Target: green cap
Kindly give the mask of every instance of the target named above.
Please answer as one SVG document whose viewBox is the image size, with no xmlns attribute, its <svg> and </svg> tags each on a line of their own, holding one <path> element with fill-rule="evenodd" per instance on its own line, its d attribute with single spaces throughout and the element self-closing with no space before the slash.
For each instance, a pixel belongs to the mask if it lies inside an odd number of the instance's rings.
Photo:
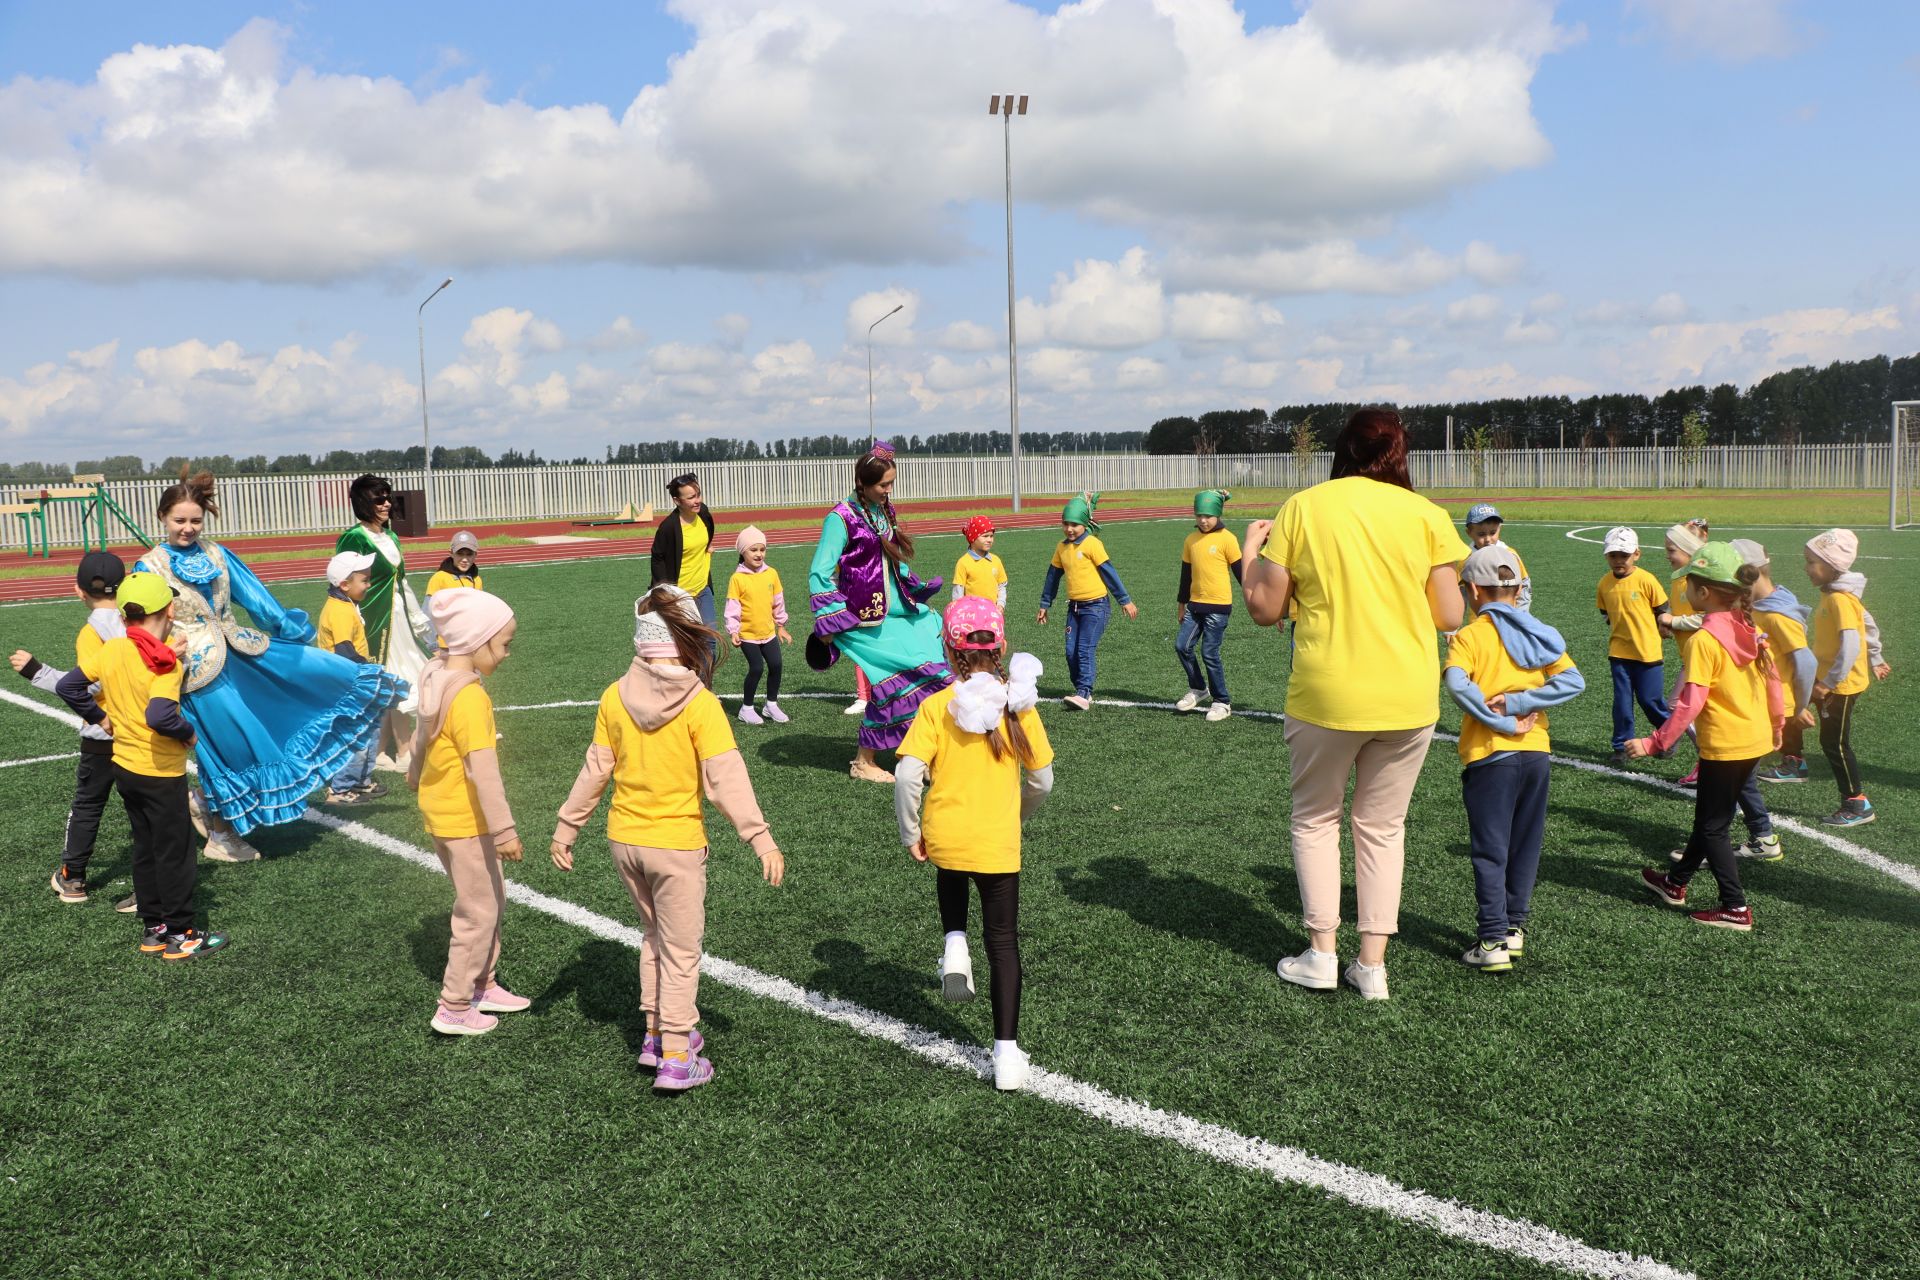
<svg viewBox="0 0 1920 1280">
<path fill-rule="evenodd" d="M 1708 542 L 1703 545 L 1688 565 L 1672 573 L 1671 580 L 1676 581 L 1686 577 L 1695 577 L 1707 582 L 1734 587 L 1739 587 L 1738 572 L 1743 566 L 1742 555 L 1728 542 Z"/>
<path fill-rule="evenodd" d="M 115 601 L 123 611 L 129 604 L 139 606 L 146 615 L 159 614 L 172 603 L 175 593 L 163 576 L 149 572 L 139 572 L 128 576 L 121 585 Z"/>
<path fill-rule="evenodd" d="M 1062 523 L 1083 525 L 1089 529 L 1097 531 L 1100 527 L 1093 517 L 1093 513 L 1101 495 L 1097 493 L 1083 493 L 1068 500 L 1062 512 Z"/>
<path fill-rule="evenodd" d="M 1207 517 L 1222 518 L 1224 514 L 1224 506 L 1231 496 L 1229 492 L 1221 489 L 1199 491 L 1194 497 L 1194 514 L 1198 517 Z"/>
</svg>

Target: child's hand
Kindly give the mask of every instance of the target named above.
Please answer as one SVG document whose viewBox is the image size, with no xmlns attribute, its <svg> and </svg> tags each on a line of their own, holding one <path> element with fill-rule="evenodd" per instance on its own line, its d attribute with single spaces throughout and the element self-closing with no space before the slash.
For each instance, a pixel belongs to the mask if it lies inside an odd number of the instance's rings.
<svg viewBox="0 0 1920 1280">
<path fill-rule="evenodd" d="M 1123 611 L 1130 620 L 1137 619 L 1139 615 L 1139 610 L 1137 605 L 1129 600 L 1123 607 Z"/>
<path fill-rule="evenodd" d="M 929 854 L 923 837 L 908 848 L 913 860 L 920 862 L 925 862 L 929 860 Z"/>
<path fill-rule="evenodd" d="M 520 861 L 523 857 L 523 846 L 520 838 L 516 835 L 495 844 L 495 851 L 498 857 L 506 861 Z"/>
<path fill-rule="evenodd" d="M 1188 609 L 1187 605 L 1183 603 L 1176 603 L 1176 624 L 1183 624 L 1186 618 Z"/>
<path fill-rule="evenodd" d="M 1884 681 L 1890 677 L 1892 670 L 1890 664 L 1882 662 L 1872 667 L 1872 672 L 1876 680 Z M 16 664 L 16 670 L 20 669 Z"/>
<path fill-rule="evenodd" d="M 1036 615 L 1036 623 L 1043 626 L 1047 623 L 1048 617 L 1048 609 L 1043 607 L 1039 609 Z"/>
<path fill-rule="evenodd" d="M 784 856 L 777 848 L 761 856 L 764 881 L 771 886 L 778 887 L 782 882 L 784 874 Z"/>
<path fill-rule="evenodd" d="M 572 846 L 561 843 L 557 838 L 550 842 L 550 857 L 553 864 L 558 870 L 570 872 L 574 867 Z"/>
<path fill-rule="evenodd" d="M 1651 743 L 1649 739 L 1642 738 L 1629 740 L 1625 745 L 1624 751 L 1630 759 L 1640 759 L 1645 758 L 1651 754 Z"/>
<path fill-rule="evenodd" d="M 1810 704 L 1800 712 L 1796 718 L 1803 727 L 1810 728 L 1816 727 L 1818 722 L 1816 712 Z"/>
<path fill-rule="evenodd" d="M 1250 560 L 1259 555 L 1271 533 L 1273 521 L 1262 519 L 1249 522 L 1245 536 L 1242 540 L 1242 554 L 1244 560 Z"/>
<path fill-rule="evenodd" d="M 1832 692 L 1831 687 L 1817 681 L 1813 687 L 1812 695 L 1813 701 L 1824 701 Z"/>
<path fill-rule="evenodd" d="M 1775 725 L 1773 729 L 1772 740 L 1773 738 L 1773 748 L 1776 752 L 1782 750 L 1784 740 L 1783 729 L 1783 725 Z"/>
<path fill-rule="evenodd" d="M 730 644 L 734 647 L 739 648 L 742 644 L 742 640 L 740 634 L 734 633 L 729 635 Z"/>
<path fill-rule="evenodd" d="M 1514 736 L 1524 736 L 1532 732 L 1539 725 L 1540 713 L 1536 711 L 1516 719 L 1516 732 Z"/>
<path fill-rule="evenodd" d="M 1487 699 L 1487 704 L 1489 711 L 1496 715 L 1507 715 L 1505 693 L 1500 693 Z"/>
<path fill-rule="evenodd" d="M 783 645 L 789 645 L 793 642 L 791 635 L 786 627 L 782 626 L 777 629 L 778 638 Z"/>
<path fill-rule="evenodd" d="M 34 660 L 30 652 L 23 650 L 17 650 L 8 658 L 12 668 L 17 674 L 27 665 Z"/>
</svg>

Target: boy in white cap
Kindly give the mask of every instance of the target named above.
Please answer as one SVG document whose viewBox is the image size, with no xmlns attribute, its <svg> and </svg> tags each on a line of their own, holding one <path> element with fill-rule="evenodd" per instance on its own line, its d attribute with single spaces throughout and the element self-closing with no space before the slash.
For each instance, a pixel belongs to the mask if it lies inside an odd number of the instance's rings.
<svg viewBox="0 0 1920 1280">
<path fill-rule="evenodd" d="M 1532 597 L 1531 580 L 1522 557 L 1502 540 L 1504 519 L 1493 504 L 1477 503 L 1469 508 L 1465 521 L 1465 528 L 1471 547 L 1506 546 L 1519 566 L 1520 584 L 1517 595 L 1512 602 L 1522 612 L 1530 611 Z M 1467 599 L 1470 615 L 1473 598 L 1470 588 L 1463 582 L 1462 587 Z"/>
<path fill-rule="evenodd" d="M 1626 743 L 1634 737 L 1636 700 L 1656 730 L 1671 714 L 1664 696 L 1664 658 L 1660 625 L 1669 613 L 1669 594 L 1655 576 L 1638 567 L 1641 551 L 1636 531 L 1626 526 L 1616 526 L 1606 534 L 1604 549 L 1609 568 L 1597 586 L 1596 605 L 1610 625 L 1609 657 L 1613 688 L 1612 762 L 1617 766 L 1627 764 Z"/>
<path fill-rule="evenodd" d="M 1805 544 L 1804 561 L 1808 577 L 1821 593 L 1812 617 L 1815 676 L 1811 707 L 1801 714 L 1801 725 L 1811 728 L 1817 719 L 1823 752 L 1833 771 L 1842 801 L 1839 808 L 1821 821 L 1828 826 L 1851 827 L 1873 822 L 1876 815 L 1864 791 L 1864 783 L 1851 744 L 1851 725 L 1855 703 L 1869 683 L 1870 660 L 1867 648 L 1864 604 L 1865 576 L 1851 571 L 1858 554 L 1858 538 L 1851 530 L 1836 528 L 1817 535 Z"/>
<path fill-rule="evenodd" d="M 359 604 L 370 588 L 370 570 L 375 558 L 373 554 L 344 551 L 334 555 L 327 564 L 328 595 L 318 617 L 315 646 L 362 664 L 372 663 L 365 623 Z M 363 749 L 354 753 L 330 780 L 325 802 L 334 805 L 349 805 L 388 794 L 385 786 L 372 779 L 378 735 Z"/>
<path fill-rule="evenodd" d="M 1485 973 L 1511 970 L 1514 957 L 1524 954 L 1525 932 L 1547 818 L 1550 740 L 1545 709 L 1566 703 L 1585 689 L 1584 679 L 1568 656 L 1561 633 L 1517 608 L 1524 569 L 1511 549 L 1494 542 L 1472 552 L 1461 569 L 1478 616 L 1454 633 L 1442 680 L 1464 712 L 1458 746 L 1478 906 L 1478 943 L 1461 957 L 1464 963 Z"/>
</svg>

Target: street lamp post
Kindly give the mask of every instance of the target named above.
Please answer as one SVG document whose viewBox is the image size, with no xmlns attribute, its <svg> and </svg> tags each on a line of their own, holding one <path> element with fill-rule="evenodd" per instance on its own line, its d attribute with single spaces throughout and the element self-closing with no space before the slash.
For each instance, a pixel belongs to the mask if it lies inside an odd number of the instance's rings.
<svg viewBox="0 0 1920 1280">
<path fill-rule="evenodd" d="M 1015 303 L 1010 143 L 1011 118 L 1016 114 L 1025 117 L 1028 107 L 1028 95 L 992 95 L 989 112 L 1003 118 L 1003 148 L 1007 242 L 1009 384 L 1011 486 L 1012 511 L 1021 512 L 1019 423 L 1018 418 L 1017 341 L 1015 325 Z"/>
<path fill-rule="evenodd" d="M 424 359 L 424 306 L 452 283 L 452 278 L 448 277 L 417 307 L 417 327 L 419 343 L 419 351 L 424 463 L 424 476 L 423 495 L 425 510 L 423 514 L 430 529 L 433 522 L 431 445 L 428 421 L 427 392 Z"/>
<path fill-rule="evenodd" d="M 867 361 L 869 404 L 869 439 L 870 447 L 877 438 L 874 420 L 874 393 L 872 351 L 873 344 L 872 337 L 874 328 L 880 323 L 901 311 L 905 307 L 902 302 L 868 326 L 867 333 Z"/>
</svg>

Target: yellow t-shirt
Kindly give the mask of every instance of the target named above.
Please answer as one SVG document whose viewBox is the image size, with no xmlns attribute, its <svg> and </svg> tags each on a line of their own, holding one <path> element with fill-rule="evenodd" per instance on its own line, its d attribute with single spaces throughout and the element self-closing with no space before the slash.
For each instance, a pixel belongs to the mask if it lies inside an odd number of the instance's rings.
<svg viewBox="0 0 1920 1280">
<path fill-rule="evenodd" d="M 1790 670 L 1790 654 L 1808 647 L 1806 630 L 1797 617 L 1787 613 L 1755 610 L 1753 616 L 1757 625 L 1768 638 L 1770 655 L 1783 673 Z"/>
<path fill-rule="evenodd" d="M 959 686 L 951 685 L 922 702 L 897 753 L 925 761 L 929 777 L 921 828 L 931 862 L 946 870 L 994 873 L 1017 872 L 1021 866 L 1020 796 L 1022 762 L 1011 753 L 996 760 L 988 736 L 963 731 L 947 712 Z M 1052 764 L 1053 751 L 1036 708 L 1017 713 L 1031 754 L 1024 767 L 1037 770 Z"/>
<path fill-rule="evenodd" d="M 147 706 L 153 698 L 180 701 L 185 666 L 178 662 L 165 674 L 151 672 L 131 638 L 117 637 L 81 657 L 78 666 L 90 681 L 101 686 L 97 701 L 113 726 L 113 763 L 130 772 L 151 777 L 173 778 L 184 775 L 188 749 L 183 742 L 151 730 L 146 721 Z M 84 634 L 78 644 L 85 645 Z"/>
<path fill-rule="evenodd" d="M 990 553 L 984 558 L 975 556 L 970 550 L 960 556 L 953 572 L 952 585 L 959 587 L 965 597 L 978 597 L 998 601 L 1000 588 L 1010 581 L 998 554 Z"/>
<path fill-rule="evenodd" d="M 1241 559 L 1241 548 L 1237 537 L 1229 530 L 1222 526 L 1206 534 L 1196 530 L 1188 534 L 1183 545 L 1182 563 L 1191 566 L 1189 603 L 1202 605 L 1232 606 L 1232 565 Z"/>
<path fill-rule="evenodd" d="M 337 644 L 343 641 L 350 642 L 355 652 L 363 658 L 371 657 L 363 616 L 354 602 L 329 596 L 322 607 L 317 624 L 315 646 L 333 653 Z"/>
<path fill-rule="evenodd" d="M 1433 568 L 1460 563 L 1469 552 L 1444 509 L 1409 490 L 1360 476 L 1326 481 L 1293 496 L 1281 510 L 1262 556 L 1290 570 L 1300 610 L 1294 627 L 1295 655 L 1285 714 L 1322 727 L 1346 731 L 1389 732 L 1421 728 L 1438 721 L 1439 656 L 1427 586 Z"/>
<path fill-rule="evenodd" d="M 678 585 L 690 594 L 697 596 L 711 584 L 710 538 L 704 521 L 696 518 L 690 526 L 682 520 L 680 527 L 683 545 Z"/>
<path fill-rule="evenodd" d="M 710 690 L 700 689 L 676 718 L 654 730 L 642 730 L 626 710 L 616 683 L 605 690 L 598 706 L 593 743 L 612 750 L 616 759 L 608 821 L 608 839 L 617 843 L 675 850 L 699 850 L 708 846 L 702 812 L 701 762 L 737 748 L 728 719 L 717 697 Z"/>
<path fill-rule="evenodd" d="M 761 643 L 774 638 L 777 634 L 774 607 L 774 598 L 784 592 L 778 572 L 769 565 L 756 573 L 746 571 L 744 567 L 736 570 L 729 581 L 728 600 L 740 602 L 740 635 L 743 641 Z"/>
<path fill-rule="evenodd" d="M 1496 695 L 1540 688 L 1553 677 L 1575 666 L 1566 654 L 1539 670 L 1525 670 L 1512 661 L 1492 620 L 1483 614 L 1453 634 L 1446 666 L 1461 668 L 1489 700 Z M 1548 715 L 1542 712 L 1533 731 L 1517 737 L 1498 733 L 1471 715 L 1463 715 L 1457 753 L 1463 765 L 1471 765 L 1496 753 L 1518 751 L 1551 751 Z"/>
<path fill-rule="evenodd" d="M 476 682 L 460 690 L 449 707 L 441 729 L 428 746 L 418 793 L 418 800 L 428 834 L 444 839 L 474 838 L 488 831 L 477 789 L 466 775 L 464 761 L 468 754 L 497 747 L 493 703 L 482 685 Z"/>
<path fill-rule="evenodd" d="M 1773 751 L 1773 737 L 1765 677 L 1757 660 L 1739 668 L 1717 637 L 1702 629 L 1688 649 L 1682 679 L 1685 684 L 1700 684 L 1708 689 L 1708 699 L 1695 724 L 1699 757 L 1704 760 L 1731 761 L 1755 759 Z"/>
<path fill-rule="evenodd" d="M 1086 602 L 1102 599 L 1109 594 L 1107 584 L 1098 571 L 1099 566 L 1108 562 L 1109 557 L 1098 537 L 1088 532 L 1078 543 L 1061 542 L 1057 544 L 1050 565 L 1063 571 L 1068 596 L 1071 601 Z"/>
<path fill-rule="evenodd" d="M 1642 662 L 1663 661 L 1662 641 L 1655 618 L 1655 609 L 1669 603 L 1667 592 L 1655 576 L 1636 566 L 1625 578 L 1617 578 L 1610 571 L 1600 579 L 1596 593 L 1596 606 L 1608 616 L 1611 629 L 1609 657 Z"/>
<path fill-rule="evenodd" d="M 441 569 L 436 571 L 430 578 L 425 591 L 426 596 L 430 597 L 439 590 L 454 588 L 484 589 L 482 576 L 478 573 L 465 577 Z"/>
<path fill-rule="evenodd" d="M 1687 582 L 1683 579 L 1672 586 L 1669 604 L 1671 618 L 1697 617 L 1699 612 L 1693 604 Z M 1698 630 L 1675 630 L 1674 637 L 1679 654 L 1683 660 L 1687 654 L 1692 638 L 1698 634 Z"/>
<path fill-rule="evenodd" d="M 1852 668 L 1833 692 L 1845 695 L 1858 694 L 1868 687 L 1870 667 L 1865 641 L 1864 605 L 1858 597 L 1843 591 L 1822 590 L 1813 615 L 1814 633 L 1813 644 L 1816 666 L 1816 681 L 1823 681 L 1840 651 L 1840 636 L 1845 630 L 1852 629 L 1858 633 L 1860 642 L 1858 656 Z"/>
<path fill-rule="evenodd" d="M 75 647 L 77 664 L 83 663 L 91 656 L 98 653 L 107 643 L 90 623 L 81 628 L 76 638 Z"/>
</svg>

